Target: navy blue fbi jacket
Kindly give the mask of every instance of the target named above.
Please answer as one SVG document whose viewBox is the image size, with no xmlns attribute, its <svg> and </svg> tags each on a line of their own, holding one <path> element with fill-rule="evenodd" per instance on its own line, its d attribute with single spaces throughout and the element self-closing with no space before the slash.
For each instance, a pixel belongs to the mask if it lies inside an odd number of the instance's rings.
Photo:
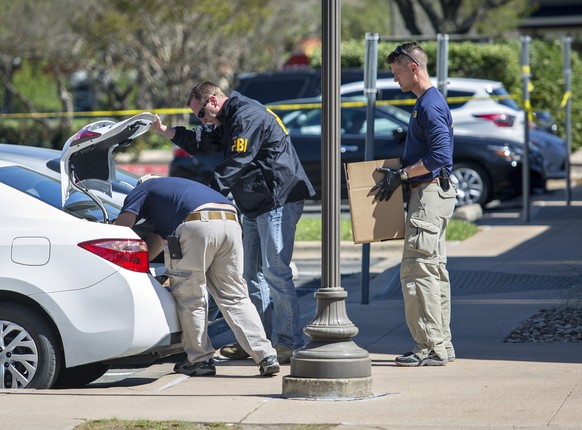
<svg viewBox="0 0 582 430">
<path fill-rule="evenodd" d="M 184 127 L 176 127 L 176 133 L 173 142 L 193 155 L 204 155 L 226 150 L 226 159 L 215 167 L 215 174 L 211 186 L 225 195 L 232 194 L 239 210 L 246 216 L 253 218 L 290 202 L 307 199 L 315 195 L 315 191 L 306 174 L 293 146 L 288 132 L 278 116 L 258 102 L 233 91 L 216 118 L 221 122 L 221 126 L 204 125 L 190 131 Z"/>
</svg>

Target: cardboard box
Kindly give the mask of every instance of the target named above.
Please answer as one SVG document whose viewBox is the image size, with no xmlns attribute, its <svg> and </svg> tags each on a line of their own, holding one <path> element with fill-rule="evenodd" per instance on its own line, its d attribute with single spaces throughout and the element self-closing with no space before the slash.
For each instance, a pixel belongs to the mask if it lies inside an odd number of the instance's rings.
<svg viewBox="0 0 582 430">
<path fill-rule="evenodd" d="M 373 201 L 375 193 L 371 193 L 370 189 L 382 178 L 382 173 L 375 171 L 376 167 L 388 167 L 397 170 L 400 166 L 400 159 L 388 159 L 349 163 L 344 164 L 346 175 L 350 210 L 351 216 L 353 239 L 356 244 L 399 239 L 404 238 L 404 227 L 405 223 L 403 194 L 401 186 L 396 190 L 388 201 Z"/>
</svg>

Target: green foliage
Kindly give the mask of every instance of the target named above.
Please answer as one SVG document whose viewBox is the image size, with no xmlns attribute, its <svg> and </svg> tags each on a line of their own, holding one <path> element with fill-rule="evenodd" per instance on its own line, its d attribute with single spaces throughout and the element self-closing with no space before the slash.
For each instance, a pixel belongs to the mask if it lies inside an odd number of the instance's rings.
<svg viewBox="0 0 582 430">
<path fill-rule="evenodd" d="M 121 420 L 115 419 L 92 420 L 88 420 L 75 427 L 75 430 L 228 430 L 242 430 L 250 428 L 258 428 L 255 426 L 250 426 L 242 424 L 218 422 L 214 423 L 199 423 L 173 420 L 167 421 L 137 420 Z M 277 428 L 283 430 L 329 430 L 337 426 L 331 424 L 290 424 L 286 425 L 268 426 L 263 428 Z"/>
<path fill-rule="evenodd" d="M 5 143 L 37 147 L 51 148 L 61 150 L 67 139 L 71 136 L 78 130 L 87 124 L 93 122 L 97 121 L 101 118 L 81 118 L 73 120 L 72 128 L 63 128 L 63 123 L 59 118 L 47 120 L 43 122 L 30 119 L 4 119 L 0 121 L 0 143 Z M 153 132 L 149 132 L 137 138 L 129 147 L 116 149 L 117 151 L 131 153 L 137 155 L 141 152 L 148 149 L 171 149 L 172 143 L 168 140 Z M 127 118 L 120 118 L 119 121 Z"/>
<path fill-rule="evenodd" d="M 0 120 L 0 129 L 1 143 L 18 144 L 37 147 L 54 148 L 53 143 L 56 137 L 57 132 L 57 128 L 48 127 L 39 122 L 27 119 L 19 120 L 21 119 L 7 120 Z"/>
<path fill-rule="evenodd" d="M 483 17 L 476 22 L 473 27 L 477 34 L 485 34 L 499 36 L 506 32 L 515 30 L 518 22 L 532 13 L 537 9 L 539 2 L 527 0 L 512 0 L 503 5 L 492 7 L 485 12 Z M 483 7 L 483 0 L 463 0 L 463 6 L 467 6 L 472 9 Z"/>
<path fill-rule="evenodd" d="M 455 219 L 451 219 L 448 225 L 446 233 L 446 240 L 453 241 L 462 241 L 472 236 L 478 232 L 478 226 L 473 223 L 467 221 Z"/>
<path fill-rule="evenodd" d="M 303 216 L 300 220 L 297 226 L 295 241 L 322 241 L 321 224 L 322 220 L 319 218 Z M 474 224 L 463 220 L 451 219 L 447 229 L 446 239 L 454 241 L 462 241 L 472 236 L 478 231 L 478 227 Z M 340 240 L 345 241 L 353 241 L 351 222 L 349 218 L 342 217 L 340 220 Z"/>
<path fill-rule="evenodd" d="M 295 240 L 298 241 L 322 241 L 322 234 L 321 230 L 322 226 L 322 220 L 319 218 L 303 216 L 298 222 L 296 231 Z M 340 240 L 347 241 L 352 240 L 351 220 L 347 218 L 342 218 L 340 221 Z"/>
<path fill-rule="evenodd" d="M 378 32 L 389 33 L 389 15 L 385 0 L 341 0 L 341 25 L 342 39 L 346 40 L 355 39 L 364 39 L 366 32 L 370 32 L 370 28 Z"/>
<path fill-rule="evenodd" d="M 15 73 L 13 79 L 13 85 L 21 90 L 22 95 L 28 99 L 35 107 L 38 112 L 52 112 L 60 110 L 60 103 L 57 93 L 57 87 L 53 78 L 47 71 L 46 62 L 23 61 L 20 68 Z M 15 97 L 13 100 L 15 112 L 27 111 Z"/>
</svg>

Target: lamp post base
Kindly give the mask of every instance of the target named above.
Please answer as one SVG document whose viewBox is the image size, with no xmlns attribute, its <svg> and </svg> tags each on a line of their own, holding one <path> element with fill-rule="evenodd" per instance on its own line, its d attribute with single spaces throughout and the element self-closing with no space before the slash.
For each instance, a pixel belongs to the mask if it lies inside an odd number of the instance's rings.
<svg viewBox="0 0 582 430">
<path fill-rule="evenodd" d="M 290 398 L 320 400 L 357 400 L 372 397 L 372 377 L 356 378 L 329 379 L 315 378 L 300 378 L 289 376 L 283 377 L 283 389 L 282 396 L 286 398 Z"/>
<path fill-rule="evenodd" d="M 289 376 L 283 378 L 283 396 L 288 397 L 330 399 L 356 399 L 372 396 L 371 361 L 367 351 L 360 348 L 351 340 L 329 342 L 311 341 L 303 348 L 296 351 L 291 360 L 291 371 Z"/>
</svg>

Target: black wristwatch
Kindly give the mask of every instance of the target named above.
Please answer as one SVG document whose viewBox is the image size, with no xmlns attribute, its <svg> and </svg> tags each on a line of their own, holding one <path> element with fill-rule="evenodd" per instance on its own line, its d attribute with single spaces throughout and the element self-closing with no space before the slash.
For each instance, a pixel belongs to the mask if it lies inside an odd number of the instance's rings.
<svg viewBox="0 0 582 430">
<path fill-rule="evenodd" d="M 408 181 L 409 177 L 407 172 L 403 169 L 399 169 L 398 172 L 400 177 L 402 181 Z"/>
</svg>

